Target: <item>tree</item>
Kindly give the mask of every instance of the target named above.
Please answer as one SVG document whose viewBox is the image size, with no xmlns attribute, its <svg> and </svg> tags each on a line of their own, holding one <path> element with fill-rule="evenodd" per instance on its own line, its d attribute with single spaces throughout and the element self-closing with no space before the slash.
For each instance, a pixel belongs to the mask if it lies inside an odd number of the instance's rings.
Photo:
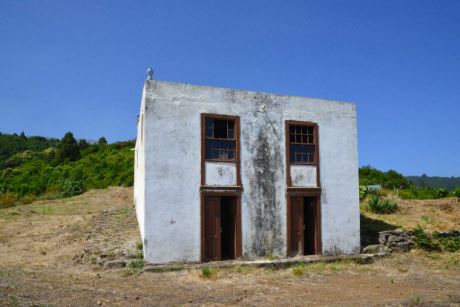
<svg viewBox="0 0 460 307">
<path fill-rule="evenodd" d="M 79 147 L 72 133 L 71 132 L 67 132 L 59 143 L 56 158 L 59 162 L 70 161 L 75 161 L 81 158 Z"/>
<path fill-rule="evenodd" d="M 80 150 L 82 150 L 88 148 L 89 146 L 88 142 L 84 139 L 80 139 L 78 143 L 78 146 Z"/>
<path fill-rule="evenodd" d="M 102 137 L 98 140 L 98 144 L 102 146 L 103 146 L 107 145 L 107 141 L 105 137 Z"/>
</svg>

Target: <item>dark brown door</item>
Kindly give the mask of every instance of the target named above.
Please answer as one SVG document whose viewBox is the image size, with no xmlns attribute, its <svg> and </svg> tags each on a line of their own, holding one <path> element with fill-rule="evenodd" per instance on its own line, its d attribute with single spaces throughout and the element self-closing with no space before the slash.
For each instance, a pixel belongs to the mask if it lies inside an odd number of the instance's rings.
<svg viewBox="0 0 460 307">
<path fill-rule="evenodd" d="M 219 197 L 205 197 L 205 209 L 204 207 L 205 214 L 205 261 L 216 261 L 221 259 L 221 216 L 220 209 L 221 209 Z"/>
<path fill-rule="evenodd" d="M 290 245 L 291 249 L 290 254 L 291 256 L 295 256 L 303 253 L 304 237 L 304 217 L 303 202 L 303 198 L 299 197 L 292 197 L 290 200 Z"/>
</svg>

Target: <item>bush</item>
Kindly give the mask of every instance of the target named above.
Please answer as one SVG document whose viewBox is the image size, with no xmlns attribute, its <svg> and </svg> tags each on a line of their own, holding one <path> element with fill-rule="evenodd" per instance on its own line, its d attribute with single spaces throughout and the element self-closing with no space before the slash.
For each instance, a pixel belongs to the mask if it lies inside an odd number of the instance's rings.
<svg viewBox="0 0 460 307">
<path fill-rule="evenodd" d="M 296 276 L 301 276 L 305 274 L 306 269 L 306 265 L 304 263 L 300 263 L 296 265 L 292 268 L 292 274 Z"/>
<path fill-rule="evenodd" d="M 59 187 L 60 185 L 60 191 L 64 197 L 69 197 L 82 194 L 85 190 L 83 183 L 81 180 L 63 179 L 61 179 L 60 182 Z"/>
<path fill-rule="evenodd" d="M 434 238 L 438 240 L 442 247 L 442 249 L 451 252 L 455 252 L 459 250 L 460 250 L 460 237 L 453 234 L 451 235 L 444 235 L 442 236 L 437 233 L 434 233 Z"/>
<path fill-rule="evenodd" d="M 379 214 L 390 214 L 396 212 L 399 208 L 397 203 L 394 201 L 386 199 L 382 201 L 377 195 L 374 195 L 369 199 L 368 204 L 368 208 L 371 212 Z"/>
<path fill-rule="evenodd" d="M 443 198 L 448 196 L 449 195 L 449 191 L 447 189 L 443 188 L 439 188 L 439 190 L 438 188 L 436 192 L 437 194 L 437 198 Z"/>
<path fill-rule="evenodd" d="M 414 231 L 414 240 L 417 247 L 431 252 L 432 251 L 441 251 L 441 247 L 440 247 L 439 243 L 430 236 L 422 229 L 420 225 L 418 225 L 416 229 Z"/>
</svg>

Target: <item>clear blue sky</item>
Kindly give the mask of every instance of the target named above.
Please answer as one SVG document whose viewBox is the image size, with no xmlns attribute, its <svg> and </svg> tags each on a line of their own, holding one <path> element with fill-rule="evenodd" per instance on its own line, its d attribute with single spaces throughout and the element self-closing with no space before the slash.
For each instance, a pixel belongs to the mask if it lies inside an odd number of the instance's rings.
<svg viewBox="0 0 460 307">
<path fill-rule="evenodd" d="M 153 66 L 156 79 L 349 101 L 357 103 L 360 164 L 373 166 L 383 170 L 393 168 L 407 175 L 431 175 L 460 176 L 460 0 L 440 0 L 283 1 L 33 1 L 1 0 L 0 8 L 0 131 L 59 137 L 71 130 L 76 137 L 94 139 L 104 136 L 110 141 L 133 139 L 146 67 Z"/>
</svg>

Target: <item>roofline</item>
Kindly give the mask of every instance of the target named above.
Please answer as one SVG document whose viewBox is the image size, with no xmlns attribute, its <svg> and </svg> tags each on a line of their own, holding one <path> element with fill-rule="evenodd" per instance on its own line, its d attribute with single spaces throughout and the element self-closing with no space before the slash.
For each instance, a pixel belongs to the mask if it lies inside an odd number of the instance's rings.
<svg viewBox="0 0 460 307">
<path fill-rule="evenodd" d="M 166 84 L 179 85 L 195 87 L 212 89 L 212 90 L 216 89 L 223 90 L 233 90 L 250 93 L 257 94 L 262 94 L 280 97 L 296 98 L 305 99 L 318 100 L 322 101 L 335 103 L 355 106 L 356 104 L 354 102 L 350 102 L 331 99 L 318 98 L 302 96 L 294 95 L 280 94 L 268 92 L 263 92 L 243 89 L 237 88 L 230 88 L 214 86 L 195 84 L 190 83 L 178 82 L 163 80 L 146 80 L 145 85 L 152 83 L 162 83 Z"/>
</svg>

